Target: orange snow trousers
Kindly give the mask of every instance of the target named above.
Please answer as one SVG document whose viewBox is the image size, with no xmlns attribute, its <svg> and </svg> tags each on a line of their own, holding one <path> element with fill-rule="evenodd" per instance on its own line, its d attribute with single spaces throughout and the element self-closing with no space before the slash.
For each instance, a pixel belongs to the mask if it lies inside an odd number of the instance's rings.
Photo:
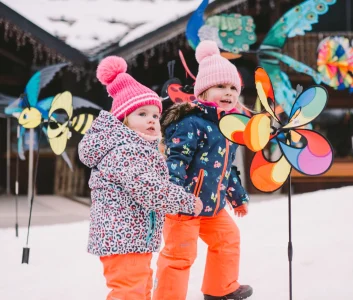
<svg viewBox="0 0 353 300">
<path fill-rule="evenodd" d="M 106 284 L 111 290 L 106 299 L 109 300 L 130 300 L 134 299 L 151 300 L 152 278 L 153 271 L 150 267 L 152 257 L 152 253 L 130 253 L 128 254 L 122 254 L 100 257 L 101 262 L 103 263 L 104 271 L 104 275 L 106 279 Z"/>
<path fill-rule="evenodd" d="M 222 209 L 215 217 L 193 217 L 182 215 L 167 215 L 166 218 L 163 234 L 165 242 L 165 246 L 159 255 L 157 263 L 157 271 L 154 289 L 153 300 L 184 300 L 186 299 L 190 269 L 197 255 L 197 241 L 199 236 L 208 246 L 208 249 L 202 287 L 202 293 L 214 296 L 223 296 L 236 290 L 239 288 L 238 278 L 239 270 L 240 246 L 240 235 L 238 227 L 225 209 Z"/>
</svg>

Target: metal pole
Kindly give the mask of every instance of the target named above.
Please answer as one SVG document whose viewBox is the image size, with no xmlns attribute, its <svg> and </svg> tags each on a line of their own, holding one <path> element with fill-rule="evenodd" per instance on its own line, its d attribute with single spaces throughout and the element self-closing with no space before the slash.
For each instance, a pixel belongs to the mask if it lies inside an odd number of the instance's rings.
<svg viewBox="0 0 353 300">
<path fill-rule="evenodd" d="M 293 255 L 292 236 L 292 227 L 291 208 L 291 175 L 289 175 L 288 182 L 288 212 L 289 220 L 288 218 L 289 232 L 288 251 L 289 271 L 289 299 L 292 300 L 293 295 L 292 284 L 292 261 Z"/>
<path fill-rule="evenodd" d="M 16 173 L 15 192 L 15 214 L 16 220 L 15 227 L 16 237 L 18 237 L 18 204 L 19 186 L 19 154 L 17 150 L 16 161 Z M 18 123 L 17 128 L 17 141 L 19 140 L 20 136 L 20 126 Z"/>
<path fill-rule="evenodd" d="M 6 192 L 8 196 L 11 194 L 10 183 L 10 170 L 11 152 L 11 120 L 8 116 L 7 121 L 7 164 L 6 183 Z"/>
<path fill-rule="evenodd" d="M 347 31 L 351 31 L 351 0 L 346 0 L 346 29 Z"/>
<path fill-rule="evenodd" d="M 33 181 L 33 159 L 34 141 L 34 129 L 30 129 L 29 146 L 29 154 L 28 181 L 28 204 L 30 208 L 30 206 L 32 195 L 30 194 L 34 193 L 34 189 L 32 189 Z"/>
<path fill-rule="evenodd" d="M 293 255 L 292 234 L 292 203 L 291 198 L 292 194 L 291 185 L 292 187 L 291 180 L 291 171 L 288 178 L 288 228 L 289 234 L 288 249 L 289 273 L 289 299 L 292 300 L 293 298 L 293 292 L 292 273 L 292 263 Z M 290 134 L 288 140 L 289 142 L 290 146 L 292 142 Z"/>
</svg>

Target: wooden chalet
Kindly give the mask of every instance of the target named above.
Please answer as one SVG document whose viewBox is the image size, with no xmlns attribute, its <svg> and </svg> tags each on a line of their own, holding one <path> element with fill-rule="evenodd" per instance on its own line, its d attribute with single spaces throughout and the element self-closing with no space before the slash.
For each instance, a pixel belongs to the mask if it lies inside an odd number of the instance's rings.
<svg viewBox="0 0 353 300">
<path fill-rule="evenodd" d="M 168 76 L 167 63 L 176 59 L 175 76 L 187 82 L 190 78 L 185 79 L 185 72 L 179 59 L 178 51 L 181 50 L 191 71 L 197 74 L 197 63 L 194 56 L 194 52 L 187 43 L 185 36 L 185 27 L 191 13 L 153 31 L 122 46 L 117 42 L 109 45 L 89 57 L 70 47 L 58 39 L 50 35 L 0 3 L 0 92 L 15 95 L 19 95 L 34 69 L 49 64 L 62 61 L 72 61 L 72 68 L 68 70 L 45 89 L 44 93 L 67 89 L 79 96 L 89 99 L 94 102 L 97 98 L 106 110 L 110 102 L 104 88 L 94 80 L 95 69 L 100 60 L 109 55 L 118 55 L 124 57 L 128 62 L 129 67 L 128 72 L 139 81 L 159 93 Z M 352 124 L 352 115 L 350 111 L 353 106 L 352 95 L 346 91 L 337 91 L 325 85 L 329 93 L 329 102 L 325 112 L 328 112 L 315 125 L 315 129 L 327 136 L 335 149 L 335 158 L 332 168 L 324 176 L 306 177 L 292 171 L 293 190 L 297 193 L 352 184 L 353 180 Z M 350 4 L 350 0 L 340 0 L 340 4 L 333 5 L 327 14 L 320 17 L 319 24 L 313 25 L 313 31 L 287 41 L 284 53 L 316 69 L 316 51 L 318 44 L 324 37 L 338 35 L 353 38 L 352 23 L 351 17 L 353 8 Z M 56 157 L 48 151 L 40 161 L 38 177 L 46 184 L 37 187 L 38 193 L 52 193 L 78 197 L 90 195 L 87 185 L 89 170 L 78 162 L 76 145 L 73 140 L 68 150 L 74 163 L 74 172 L 70 172 L 61 157 Z M 221 13 L 236 13 L 253 16 L 256 25 L 257 43 L 252 47 L 257 48 L 270 28 L 288 9 L 302 2 L 302 0 L 218 0 L 211 3 L 206 11 L 206 16 Z M 245 85 L 243 93 L 245 104 L 251 107 L 255 103 L 256 93 L 253 80 L 254 71 L 258 64 L 256 55 L 248 54 L 234 61 L 242 75 Z M 0 178 L 5 178 L 6 152 L 6 120 L 0 118 Z M 283 70 L 288 74 L 293 87 L 300 83 L 305 88 L 315 83 L 310 76 L 298 73 L 283 65 Z M 247 188 L 252 194 L 257 192 L 252 186 L 247 173 L 252 154 L 246 151 L 245 175 Z M 11 166 L 14 166 L 16 151 L 11 153 Z M 0 189 L 5 187 L 4 180 L 0 179 Z M 27 174 L 23 172 L 21 181 L 25 182 Z M 22 193 L 26 193 L 28 189 L 24 183 Z M 15 173 L 11 167 L 11 183 Z M 27 162 L 21 162 L 21 166 L 25 169 Z"/>
<path fill-rule="evenodd" d="M 51 82 L 41 91 L 40 99 L 67 90 L 71 91 L 75 95 L 93 101 L 101 98 L 105 99 L 102 88 L 91 78 L 95 78 L 95 69 L 84 54 L 68 45 L 59 39 L 51 35 L 16 12 L 0 2 L 0 93 L 15 97 L 19 96 L 24 90 L 26 84 L 34 72 L 46 66 L 62 62 L 68 62 L 69 66 L 59 72 Z M 4 107 L 0 107 L 0 192 L 15 193 L 15 173 L 17 150 L 16 127 L 17 121 L 13 118 L 8 118 L 3 112 Z M 41 144 L 38 176 L 36 190 L 38 194 L 51 194 L 55 192 L 54 185 L 57 174 L 56 162 L 63 159 L 56 157 L 44 140 Z M 20 161 L 19 183 L 19 194 L 27 194 L 28 190 L 27 180 L 28 176 L 28 157 L 26 161 Z M 77 146 L 79 136 L 75 136 L 69 144 Z M 71 159 L 75 161 L 75 151 L 70 150 Z"/>
</svg>

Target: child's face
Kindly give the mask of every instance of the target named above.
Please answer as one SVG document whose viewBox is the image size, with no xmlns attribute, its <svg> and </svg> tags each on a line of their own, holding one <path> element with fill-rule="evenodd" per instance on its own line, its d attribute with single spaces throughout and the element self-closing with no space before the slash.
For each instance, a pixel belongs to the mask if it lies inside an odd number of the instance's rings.
<svg viewBox="0 0 353 300">
<path fill-rule="evenodd" d="M 235 86 L 230 84 L 219 84 L 208 89 L 207 92 L 205 101 L 215 102 L 218 106 L 226 111 L 228 111 L 234 109 L 238 100 L 238 91 L 237 91 Z"/>
<path fill-rule="evenodd" d="M 159 123 L 160 115 L 159 110 L 157 106 L 153 105 L 147 105 L 141 107 L 137 109 L 127 116 L 128 127 L 133 130 L 141 132 L 148 135 L 155 136 L 160 136 L 160 121 Z"/>
</svg>

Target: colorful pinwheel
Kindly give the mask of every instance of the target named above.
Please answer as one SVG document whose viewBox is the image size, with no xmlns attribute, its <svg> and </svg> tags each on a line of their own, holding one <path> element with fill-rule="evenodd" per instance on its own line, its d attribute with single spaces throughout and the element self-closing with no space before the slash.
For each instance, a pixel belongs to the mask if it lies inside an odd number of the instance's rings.
<svg viewBox="0 0 353 300">
<path fill-rule="evenodd" d="M 230 141 L 246 146 L 255 153 L 251 163 L 250 172 L 250 177 L 253 184 L 258 190 L 265 192 L 272 192 L 282 187 L 290 174 L 292 167 L 302 174 L 313 176 L 325 173 L 331 166 L 333 157 L 332 148 L 328 141 L 319 132 L 301 128 L 312 121 L 324 110 L 328 97 L 327 92 L 322 86 L 313 86 L 298 95 L 292 107 L 287 124 L 282 124 L 276 115 L 274 91 L 269 77 L 263 68 L 259 67 L 255 73 L 255 82 L 259 99 L 267 113 L 256 114 L 251 118 L 238 114 L 225 115 L 220 121 L 219 126 L 221 132 Z M 265 156 L 264 149 L 270 141 L 280 146 L 281 155 L 278 160 L 272 161 Z"/>
<path fill-rule="evenodd" d="M 326 79 L 325 81 L 332 87 L 339 90 L 349 88 L 349 92 L 353 92 L 353 50 L 350 46 L 349 39 L 342 37 L 328 37 L 321 41 L 318 47 L 318 57 L 317 62 L 318 70 Z"/>
</svg>

